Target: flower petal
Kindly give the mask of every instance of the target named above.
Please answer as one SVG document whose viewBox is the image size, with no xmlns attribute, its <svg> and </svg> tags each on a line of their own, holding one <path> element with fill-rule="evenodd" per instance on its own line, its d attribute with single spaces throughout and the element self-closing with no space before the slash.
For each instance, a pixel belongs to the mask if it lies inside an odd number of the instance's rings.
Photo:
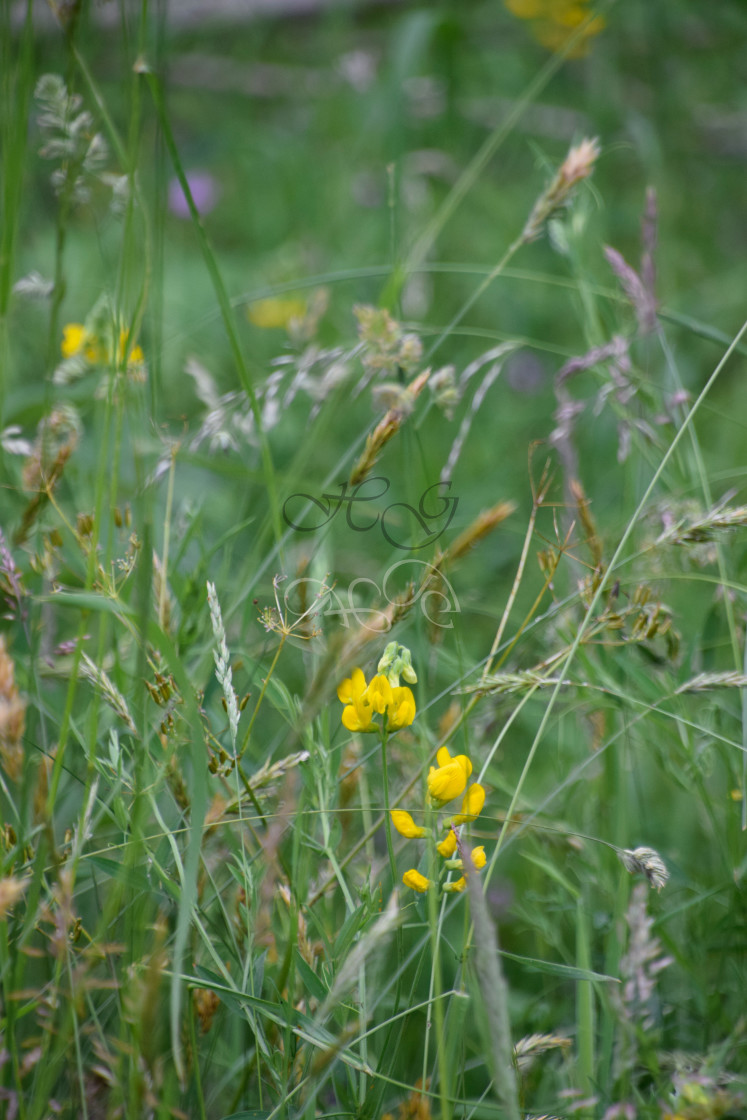
<svg viewBox="0 0 747 1120">
<path fill-rule="evenodd" d="M 85 327 L 81 324 L 75 323 L 69 323 L 63 329 L 63 339 L 61 345 L 61 351 L 64 358 L 74 357 L 82 350 L 87 340 L 88 334 Z"/>
<path fill-rule="evenodd" d="M 486 862 L 486 858 L 484 846 L 480 845 L 472 849 L 471 856 L 472 862 L 476 870 L 479 870 L 485 866 Z"/>
<path fill-rule="evenodd" d="M 447 766 L 452 760 L 452 758 L 446 746 L 442 746 L 437 753 L 437 762 L 439 767 Z"/>
<path fill-rule="evenodd" d="M 392 730 L 397 730 L 403 727 L 411 725 L 415 717 L 416 711 L 415 699 L 411 690 L 405 686 L 400 686 L 392 689 L 392 702 L 387 706 L 388 720 L 388 727 Z"/>
<path fill-rule="evenodd" d="M 470 760 L 463 754 L 452 759 L 447 765 L 436 768 L 431 767 L 427 780 L 428 789 L 431 799 L 445 803 L 459 796 L 464 792 L 472 767 Z"/>
<path fill-rule="evenodd" d="M 420 893 L 425 893 L 432 883 L 428 879 L 415 869 L 410 869 L 403 875 L 403 884 Z"/>
<path fill-rule="evenodd" d="M 366 689 L 366 685 L 365 676 L 360 668 L 356 667 L 352 671 L 351 677 L 344 680 L 338 685 L 337 692 L 338 697 L 342 703 L 352 703 L 356 698 L 361 696 Z"/>
<path fill-rule="evenodd" d="M 427 835 L 427 831 L 424 827 L 418 826 L 408 812 L 401 810 L 392 810 L 390 813 L 391 819 L 396 831 L 407 838 L 419 838 Z"/>
<path fill-rule="evenodd" d="M 460 813 L 454 817 L 452 822 L 455 826 L 474 821 L 482 810 L 485 800 L 485 789 L 478 783 L 473 783 L 468 789 L 463 799 Z"/>
<path fill-rule="evenodd" d="M 389 708 L 392 703 L 392 689 L 387 678 L 379 674 L 374 677 L 366 690 L 367 698 L 376 712 L 382 714 Z"/>
<path fill-rule="evenodd" d="M 343 709 L 341 720 L 344 726 L 351 732 L 372 732 L 377 730 L 377 725 L 370 720 L 370 712 L 361 711 L 360 707 L 349 705 Z"/>
</svg>

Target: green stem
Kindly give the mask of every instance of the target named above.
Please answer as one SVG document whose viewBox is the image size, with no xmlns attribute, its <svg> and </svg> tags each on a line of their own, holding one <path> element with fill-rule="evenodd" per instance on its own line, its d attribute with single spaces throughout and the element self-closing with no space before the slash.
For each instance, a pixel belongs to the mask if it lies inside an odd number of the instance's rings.
<svg viewBox="0 0 747 1120">
<path fill-rule="evenodd" d="M 383 782 L 385 811 L 384 816 L 386 837 L 392 881 L 392 889 L 395 889 L 397 882 L 397 871 L 392 838 L 387 756 L 386 748 L 388 737 L 385 725 L 381 734 Z"/>
<path fill-rule="evenodd" d="M 249 401 L 260 445 L 265 481 L 269 497 L 270 513 L 274 534 L 278 548 L 282 550 L 282 539 L 283 535 L 275 474 L 269 446 L 262 424 L 262 417 L 252 379 L 243 355 L 233 317 L 232 307 L 217 263 L 191 192 L 179 155 L 166 110 L 161 84 L 153 73 L 148 73 L 147 78 L 166 146 L 176 175 L 188 205 L 205 263 L 212 282 L 240 381 Z"/>
</svg>

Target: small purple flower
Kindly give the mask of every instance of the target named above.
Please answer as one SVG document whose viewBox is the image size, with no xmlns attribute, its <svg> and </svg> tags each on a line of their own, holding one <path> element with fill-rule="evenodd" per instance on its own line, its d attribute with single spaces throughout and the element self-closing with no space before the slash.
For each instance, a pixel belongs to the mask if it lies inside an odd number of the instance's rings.
<svg viewBox="0 0 747 1120">
<path fill-rule="evenodd" d="M 200 214 L 207 214 L 213 209 L 217 202 L 219 195 L 219 188 L 215 179 L 208 171 L 196 171 L 187 172 L 186 176 L 190 191 L 196 207 Z M 168 208 L 177 217 L 181 219 L 189 219 L 190 213 L 187 200 L 178 179 L 174 177 L 169 181 L 168 196 Z"/>
</svg>

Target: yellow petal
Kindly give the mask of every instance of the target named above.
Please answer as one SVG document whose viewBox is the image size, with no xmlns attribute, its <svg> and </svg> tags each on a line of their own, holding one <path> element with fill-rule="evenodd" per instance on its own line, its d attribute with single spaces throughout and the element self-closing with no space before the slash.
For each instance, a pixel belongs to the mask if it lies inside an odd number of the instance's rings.
<svg viewBox="0 0 747 1120">
<path fill-rule="evenodd" d="M 456 835 L 451 829 L 444 840 L 436 846 L 440 855 L 447 859 L 453 855 L 456 849 L 457 844 Z"/>
<path fill-rule="evenodd" d="M 393 810 L 390 814 L 394 826 L 398 833 L 408 838 L 419 838 L 427 835 L 427 830 L 423 827 L 416 825 L 412 817 L 408 812 L 401 810 Z"/>
<path fill-rule="evenodd" d="M 478 783 L 473 783 L 467 791 L 463 799 L 460 813 L 454 818 L 452 823 L 456 826 L 473 821 L 474 821 L 481 811 L 484 805 L 485 799 L 485 789 Z"/>
<path fill-rule="evenodd" d="M 415 869 L 410 869 L 403 875 L 403 884 L 420 893 L 425 893 L 431 884 L 428 879 Z"/>
<path fill-rule="evenodd" d="M 430 796 L 435 800 L 445 803 L 461 795 L 464 791 L 467 783 L 467 779 L 472 770 L 472 765 L 467 756 L 461 755 L 455 758 L 447 765 L 436 768 L 432 767 L 427 778 L 427 783 Z"/>
<path fill-rule="evenodd" d="M 359 708 L 350 705 L 344 708 L 341 719 L 344 726 L 351 732 L 371 732 L 377 730 L 377 726 L 370 720 L 370 713 L 361 712 Z"/>
<path fill-rule="evenodd" d="M 372 680 L 367 689 L 367 698 L 376 712 L 382 714 L 387 710 L 392 703 L 392 689 L 387 678 L 382 675 L 376 675 Z"/>
<path fill-rule="evenodd" d="M 437 762 L 439 767 L 447 766 L 452 760 L 451 756 L 446 746 L 442 746 L 437 753 Z"/>
<path fill-rule="evenodd" d="M 391 730 L 397 730 L 403 727 L 411 725 L 414 720 L 416 712 L 415 700 L 411 690 L 406 685 L 392 689 L 392 703 L 387 707 L 388 717 L 388 725 Z"/>
<path fill-rule="evenodd" d="M 87 339 L 88 333 L 82 324 L 74 323 L 69 323 L 63 329 L 63 339 L 61 345 L 61 351 L 64 358 L 70 358 L 75 356 L 82 350 Z"/>
<path fill-rule="evenodd" d="M 463 891 L 466 885 L 466 879 L 462 877 L 459 879 L 450 883 L 445 883 L 443 889 L 447 892 L 459 892 Z"/>
<path fill-rule="evenodd" d="M 474 848 L 471 853 L 472 862 L 476 870 L 479 870 L 485 866 L 486 862 L 486 857 L 484 847 L 481 845 Z"/>
<path fill-rule="evenodd" d="M 365 677 L 361 669 L 356 667 L 352 672 L 351 677 L 344 680 L 337 686 L 337 695 L 341 702 L 346 703 L 352 703 L 356 697 L 360 696 L 365 691 L 366 687 Z"/>
</svg>

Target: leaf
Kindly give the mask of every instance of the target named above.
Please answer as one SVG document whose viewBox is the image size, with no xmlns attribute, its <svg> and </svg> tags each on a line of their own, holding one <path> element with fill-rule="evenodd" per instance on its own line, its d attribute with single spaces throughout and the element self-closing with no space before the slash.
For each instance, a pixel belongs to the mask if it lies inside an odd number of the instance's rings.
<svg viewBox="0 0 747 1120">
<path fill-rule="evenodd" d="M 517 962 L 534 971 L 558 976 L 565 979 L 581 981 L 595 981 L 621 983 L 618 978 L 588 970 L 555 962 L 544 961 L 537 959 L 524 957 L 504 950 L 499 950 L 501 955 Z"/>
<path fill-rule="evenodd" d="M 112 859 L 96 855 L 86 856 L 86 861 L 91 863 L 110 877 L 116 879 L 135 890 L 152 892 L 152 886 L 146 873 L 138 867 L 131 867 Z"/>
<path fill-rule="evenodd" d="M 296 948 L 295 953 L 295 966 L 302 980 L 307 991 L 319 1001 L 323 1002 L 326 998 L 328 994 L 328 990 L 322 980 L 313 970 Z"/>
</svg>

